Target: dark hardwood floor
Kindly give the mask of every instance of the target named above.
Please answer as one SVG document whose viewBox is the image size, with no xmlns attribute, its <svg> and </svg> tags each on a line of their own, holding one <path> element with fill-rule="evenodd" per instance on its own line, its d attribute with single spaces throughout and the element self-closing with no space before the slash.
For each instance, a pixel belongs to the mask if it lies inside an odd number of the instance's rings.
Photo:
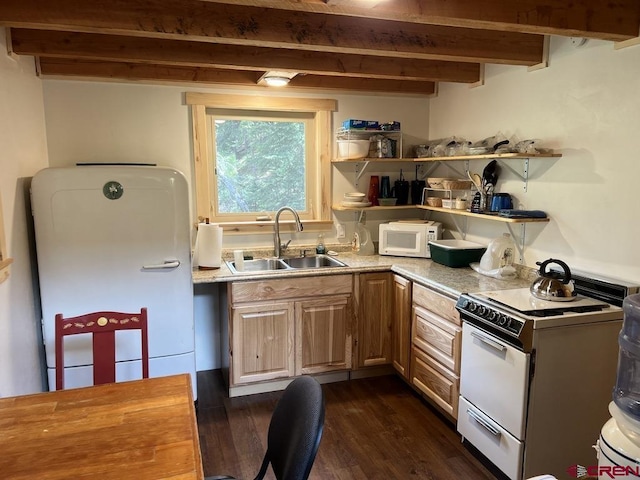
<svg viewBox="0 0 640 480">
<path fill-rule="evenodd" d="M 495 479 L 499 473 L 479 460 L 461 441 L 452 424 L 446 420 L 396 376 L 385 376 L 323 385 L 326 409 L 324 432 L 310 478 L 319 480 L 340 479 L 405 479 L 456 480 Z M 253 479 L 258 470 L 266 448 L 266 436 L 272 412 L 281 392 L 254 395 L 229 399 L 219 370 L 198 372 L 198 424 L 205 475 L 228 474 L 241 479 Z M 270 469 L 267 478 L 274 478 Z"/>
</svg>

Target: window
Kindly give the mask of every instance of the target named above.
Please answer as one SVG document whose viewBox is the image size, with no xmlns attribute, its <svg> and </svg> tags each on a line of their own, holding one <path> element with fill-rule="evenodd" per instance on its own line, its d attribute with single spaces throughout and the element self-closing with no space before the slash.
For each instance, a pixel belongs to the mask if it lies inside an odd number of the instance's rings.
<svg viewBox="0 0 640 480">
<path fill-rule="evenodd" d="M 257 218 L 266 216 L 273 219 L 273 213 L 286 204 L 297 210 L 307 225 L 309 221 L 329 222 L 331 218 L 330 205 L 330 160 L 329 156 L 331 141 L 330 112 L 335 109 L 335 100 L 187 93 L 187 103 L 191 105 L 193 114 L 196 199 L 199 222 L 209 217 L 212 222 L 223 223 L 227 229 L 232 225 L 262 224 Z"/>
<path fill-rule="evenodd" d="M 298 113 L 249 112 L 245 115 L 213 109 L 207 109 L 210 131 L 209 138 L 213 146 L 211 158 L 215 182 L 213 186 L 215 215 L 216 219 L 223 218 L 253 220 L 260 215 L 275 211 L 286 203 L 308 219 L 313 207 L 308 200 L 315 198 L 315 142 L 311 134 L 313 119 L 310 114 Z"/>
</svg>

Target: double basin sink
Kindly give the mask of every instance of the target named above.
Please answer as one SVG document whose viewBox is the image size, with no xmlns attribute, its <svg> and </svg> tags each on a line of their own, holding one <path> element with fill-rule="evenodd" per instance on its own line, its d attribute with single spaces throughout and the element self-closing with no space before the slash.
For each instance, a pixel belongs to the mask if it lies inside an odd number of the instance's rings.
<svg viewBox="0 0 640 480">
<path fill-rule="evenodd" d="M 265 271 L 288 270 L 313 269 L 320 269 L 336 267 L 346 267 L 347 265 L 340 261 L 330 256 L 322 254 L 308 256 L 285 258 L 269 258 L 249 260 L 243 260 L 244 268 L 240 270 L 236 268 L 236 262 L 227 261 L 227 265 L 234 274 L 263 272 Z"/>
</svg>

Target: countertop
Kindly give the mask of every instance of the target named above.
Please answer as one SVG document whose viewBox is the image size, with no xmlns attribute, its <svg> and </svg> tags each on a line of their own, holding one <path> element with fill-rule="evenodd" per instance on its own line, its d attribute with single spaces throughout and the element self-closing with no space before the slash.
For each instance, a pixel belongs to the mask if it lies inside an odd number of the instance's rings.
<svg viewBox="0 0 640 480">
<path fill-rule="evenodd" d="M 348 267 L 336 267 L 316 269 L 296 270 L 281 270 L 233 274 L 224 261 L 221 268 L 213 270 L 193 270 L 193 284 L 229 282 L 328 275 L 391 271 L 418 283 L 432 288 L 452 297 L 457 297 L 462 293 L 529 287 L 532 281 L 529 277 L 509 279 L 497 279 L 481 275 L 470 268 L 452 268 L 436 263 L 429 259 L 423 259 L 376 255 L 362 256 L 349 252 L 339 254 L 336 258 L 345 263 Z"/>
</svg>

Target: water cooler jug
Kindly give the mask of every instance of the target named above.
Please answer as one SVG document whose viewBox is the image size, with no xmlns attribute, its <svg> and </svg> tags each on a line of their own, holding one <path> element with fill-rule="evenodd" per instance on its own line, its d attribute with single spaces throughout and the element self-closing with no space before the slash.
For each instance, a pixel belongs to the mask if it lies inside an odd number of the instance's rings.
<svg viewBox="0 0 640 480">
<path fill-rule="evenodd" d="M 640 294 L 634 294 L 626 297 L 623 302 L 624 318 L 622 329 L 619 336 L 619 355 L 616 385 L 613 392 L 613 400 L 608 407 L 612 417 L 603 427 L 597 443 L 599 478 L 629 479 L 640 477 Z"/>
</svg>

